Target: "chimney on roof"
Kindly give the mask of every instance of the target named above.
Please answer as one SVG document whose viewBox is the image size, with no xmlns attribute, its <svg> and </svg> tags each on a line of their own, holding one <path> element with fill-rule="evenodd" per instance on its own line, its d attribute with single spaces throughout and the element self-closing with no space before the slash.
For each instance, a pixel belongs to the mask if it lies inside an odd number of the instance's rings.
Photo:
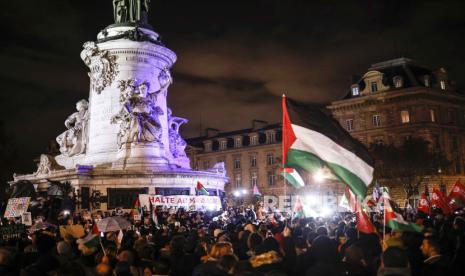
<svg viewBox="0 0 465 276">
<path fill-rule="evenodd" d="M 219 130 L 214 128 L 206 128 L 205 131 L 205 136 L 208 138 L 215 136 L 219 134 Z"/>
<path fill-rule="evenodd" d="M 263 128 L 268 125 L 268 122 L 263 120 L 253 119 L 252 122 L 252 130 L 256 130 L 262 128 Z"/>
</svg>

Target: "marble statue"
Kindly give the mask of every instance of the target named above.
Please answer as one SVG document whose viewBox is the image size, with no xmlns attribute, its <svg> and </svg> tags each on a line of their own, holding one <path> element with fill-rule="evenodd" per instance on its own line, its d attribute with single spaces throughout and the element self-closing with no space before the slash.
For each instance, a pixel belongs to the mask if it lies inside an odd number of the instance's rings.
<svg viewBox="0 0 465 276">
<path fill-rule="evenodd" d="M 37 172 L 36 170 L 35 175 L 47 175 L 51 173 L 52 171 L 52 159 L 53 157 L 46 154 L 41 154 L 40 157 L 40 163 L 39 161 Z"/>
<path fill-rule="evenodd" d="M 167 108 L 168 117 L 169 137 L 169 145 L 170 151 L 174 158 L 186 157 L 185 148 L 187 144 L 180 134 L 179 129 L 181 125 L 188 122 L 188 120 L 183 118 L 172 116 L 172 112 L 170 108 Z"/>
<path fill-rule="evenodd" d="M 83 48 L 84 48 L 81 53 L 81 58 L 84 62 L 90 69 L 89 77 L 90 77 L 92 89 L 99 94 L 105 87 L 110 86 L 118 73 L 118 67 L 116 61 L 117 57 L 113 55 L 108 51 L 100 51 L 97 46 L 95 42 L 92 41 L 84 43 Z"/>
<path fill-rule="evenodd" d="M 131 79 L 126 81 L 121 81 L 118 87 L 120 90 L 120 101 L 122 104 L 120 111 L 111 118 L 111 123 L 115 124 L 118 123 L 120 127 L 117 138 L 118 145 L 121 146 L 126 143 L 153 142 L 161 142 L 162 129 L 158 116 L 163 115 L 163 111 L 160 107 L 156 106 L 156 93 L 150 93 L 149 90 L 150 86 L 148 82 L 140 82 L 134 79 Z"/>
<path fill-rule="evenodd" d="M 115 23 L 136 22 L 142 21 L 143 23 L 147 23 L 147 16 L 149 9 L 150 0 L 113 0 L 113 7 L 114 17 Z"/>
<path fill-rule="evenodd" d="M 164 93 L 165 97 L 167 95 L 167 91 L 169 86 L 173 83 L 173 80 L 170 72 L 168 68 L 165 68 L 161 70 L 158 77 L 158 81 L 160 85 L 160 92 Z"/>
<path fill-rule="evenodd" d="M 226 176 L 226 171 L 225 162 L 218 162 L 208 171 L 211 171 L 223 176 Z"/>
<path fill-rule="evenodd" d="M 88 102 L 84 99 L 77 102 L 76 107 L 77 111 L 71 115 L 66 119 L 65 124 L 67 130 L 58 136 L 56 139 L 60 147 L 60 152 L 64 155 L 68 156 L 72 156 L 84 153 L 86 149 L 88 133 L 88 122 L 89 118 L 88 107 Z"/>
</svg>

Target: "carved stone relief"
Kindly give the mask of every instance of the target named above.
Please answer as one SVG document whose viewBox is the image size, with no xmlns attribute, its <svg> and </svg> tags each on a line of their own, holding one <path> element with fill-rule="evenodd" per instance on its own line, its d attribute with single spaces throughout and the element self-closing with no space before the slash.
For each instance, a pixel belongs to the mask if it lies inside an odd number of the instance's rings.
<svg viewBox="0 0 465 276">
<path fill-rule="evenodd" d="M 185 152 L 185 148 L 187 144 L 184 139 L 183 139 L 179 133 L 179 129 L 181 125 L 188 122 L 188 120 L 183 118 L 172 116 L 172 112 L 170 108 L 168 108 L 168 118 L 169 136 L 170 152 L 172 153 L 173 157 L 178 158 L 183 157 L 181 158 L 187 157 Z"/>
<path fill-rule="evenodd" d="M 98 94 L 106 87 L 111 85 L 115 78 L 118 73 L 118 65 L 116 62 L 117 56 L 110 54 L 110 52 L 106 50 L 102 51 L 99 50 L 95 42 L 84 42 L 83 49 L 81 53 L 81 58 L 84 62 L 90 69 L 89 75 L 92 89 Z"/>
</svg>

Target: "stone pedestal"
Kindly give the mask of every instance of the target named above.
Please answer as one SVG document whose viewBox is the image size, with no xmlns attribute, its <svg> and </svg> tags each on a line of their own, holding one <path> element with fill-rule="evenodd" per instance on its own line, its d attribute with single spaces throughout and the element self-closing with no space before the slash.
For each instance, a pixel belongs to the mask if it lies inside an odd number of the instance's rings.
<svg viewBox="0 0 465 276">
<path fill-rule="evenodd" d="M 95 192 L 108 196 L 107 201 L 111 206 L 112 195 L 129 193 L 136 194 L 141 192 L 156 193 L 181 193 L 194 194 L 198 180 L 214 194 L 221 194 L 227 181 L 224 170 L 216 172 L 192 171 L 184 149 L 186 145 L 179 132 L 180 126 L 187 123 L 186 119 L 175 117 L 167 105 L 168 86 L 173 82 L 169 70 L 176 60 L 176 55 L 160 43 L 158 34 L 138 23 L 111 25 L 99 33 L 96 42 L 86 42 L 80 57 L 89 68 L 90 86 L 89 99 L 79 101 L 76 107 L 77 111 L 69 116 L 65 122 L 66 130 L 56 138 L 62 153 L 55 157 L 56 162 L 63 167 L 55 166 L 45 158 L 40 173 L 20 176 L 15 176 L 15 180 L 29 180 L 41 189 L 46 188 L 48 180 L 63 181 L 71 181 L 74 188 L 81 190 L 82 194 L 88 196 Z M 102 203 L 102 209 L 106 209 L 107 205 Z"/>
<path fill-rule="evenodd" d="M 124 144 L 118 152 L 117 156 L 117 160 L 113 163 L 112 167 L 119 169 L 143 170 L 162 171 L 166 171 L 170 169 L 169 165 L 169 161 L 164 155 L 164 149 L 162 145 L 158 145 L 151 143 L 140 143 L 138 144 L 132 143 L 130 144 Z"/>
</svg>

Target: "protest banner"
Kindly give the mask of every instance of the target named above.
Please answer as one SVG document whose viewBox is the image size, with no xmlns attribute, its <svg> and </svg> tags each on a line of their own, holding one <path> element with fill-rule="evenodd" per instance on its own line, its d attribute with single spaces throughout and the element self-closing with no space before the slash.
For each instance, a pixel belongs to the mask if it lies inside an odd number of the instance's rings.
<svg viewBox="0 0 465 276">
<path fill-rule="evenodd" d="M 0 228 L 0 239 L 7 241 L 13 239 L 19 239 L 26 232 L 26 228 L 24 224 L 14 224 L 10 225 L 2 226 Z"/>
<path fill-rule="evenodd" d="M 60 234 L 62 238 L 63 238 L 68 235 L 72 236 L 74 238 L 82 238 L 85 234 L 84 229 L 82 225 L 67 225 L 63 226 L 60 226 Z"/>
<path fill-rule="evenodd" d="M 150 208 L 150 202 L 154 206 L 162 206 L 168 208 L 183 208 L 187 210 L 206 210 L 217 211 L 221 209 L 221 199 L 217 196 L 203 196 L 177 195 L 167 196 L 159 195 L 139 194 L 139 200 L 142 207 Z"/>
<path fill-rule="evenodd" d="M 24 212 L 21 216 L 22 220 L 22 224 L 26 225 L 27 226 L 32 226 L 32 217 L 30 212 Z"/>
<path fill-rule="evenodd" d="M 27 211 L 29 205 L 30 199 L 30 197 L 22 197 L 20 198 L 9 198 L 7 206 L 4 215 L 5 218 L 20 217 L 23 213 Z"/>
</svg>

